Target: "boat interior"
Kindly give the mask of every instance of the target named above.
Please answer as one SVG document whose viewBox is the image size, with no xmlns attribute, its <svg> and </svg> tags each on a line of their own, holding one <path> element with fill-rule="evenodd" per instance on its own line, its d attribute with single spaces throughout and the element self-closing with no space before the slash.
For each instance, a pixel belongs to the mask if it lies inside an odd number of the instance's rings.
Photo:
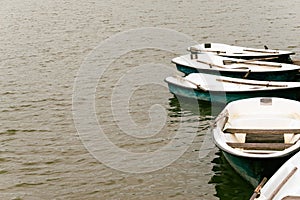
<svg viewBox="0 0 300 200">
<path fill-rule="evenodd" d="M 240 117 L 228 120 L 228 118 L 225 123 L 223 130 L 227 144 L 233 148 L 238 149 L 244 152 L 251 153 L 262 154 L 266 154 L 284 150 L 294 145 L 300 138 L 300 127 L 299 120 L 295 119 L 291 116 L 286 116 L 288 118 L 276 117 L 276 115 L 271 117 L 269 116 L 262 117 L 264 116 L 257 116 L 252 118 L 248 116 L 244 118 L 240 116 Z M 258 120 L 261 123 L 257 124 Z"/>
</svg>

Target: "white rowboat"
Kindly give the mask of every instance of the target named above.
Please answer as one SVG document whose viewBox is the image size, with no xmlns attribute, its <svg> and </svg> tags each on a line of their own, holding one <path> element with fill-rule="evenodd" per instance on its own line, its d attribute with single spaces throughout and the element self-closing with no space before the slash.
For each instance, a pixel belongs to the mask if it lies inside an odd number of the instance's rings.
<svg viewBox="0 0 300 200">
<path fill-rule="evenodd" d="M 225 157 L 234 169 L 254 186 L 257 186 L 263 177 L 270 178 L 281 165 L 290 157 L 300 150 L 300 102 L 281 98 L 269 98 L 259 97 L 234 101 L 228 104 L 216 119 L 212 131 L 215 144 L 223 153 Z"/>
<path fill-rule="evenodd" d="M 300 66 L 291 64 L 279 63 L 275 62 L 257 61 L 253 61 L 238 59 L 222 57 L 211 53 L 200 53 L 202 54 L 197 54 L 197 58 L 186 55 L 180 56 L 172 59 L 172 63 L 176 64 L 177 69 L 187 75 L 191 73 L 202 73 L 220 75 L 238 78 L 245 78 L 255 80 L 282 81 L 291 81 L 295 79 L 296 75 L 300 71 Z"/>
<path fill-rule="evenodd" d="M 300 198 L 300 189 L 299 185 L 300 177 L 300 152 L 299 152 L 291 158 L 284 164 L 281 167 L 262 188 L 260 191 L 260 196 L 256 199 L 259 200 L 299 200 Z"/>
<path fill-rule="evenodd" d="M 216 102 L 221 103 L 226 103 L 237 100 L 242 99 L 254 97 L 259 97 L 263 96 L 268 97 L 279 97 L 297 100 L 300 99 L 300 82 L 288 82 L 266 81 L 249 80 L 243 79 L 220 76 L 208 74 L 192 73 L 185 77 L 175 76 L 171 77 L 167 77 L 165 80 L 168 84 L 170 92 L 178 96 L 206 101 Z"/>
</svg>

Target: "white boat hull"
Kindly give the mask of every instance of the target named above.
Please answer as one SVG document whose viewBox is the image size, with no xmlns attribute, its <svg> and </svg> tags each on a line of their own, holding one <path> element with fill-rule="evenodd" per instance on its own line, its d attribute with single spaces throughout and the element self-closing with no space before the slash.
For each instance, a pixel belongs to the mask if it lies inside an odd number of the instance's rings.
<svg viewBox="0 0 300 200">
<path fill-rule="evenodd" d="M 292 81 L 296 79 L 297 74 L 300 69 L 300 66 L 291 64 L 276 63 L 272 62 L 252 61 L 250 65 L 248 61 L 237 59 L 227 58 L 209 53 L 202 53 L 197 55 L 197 58 L 192 59 L 190 55 L 185 55 L 174 58 L 172 61 L 176 65 L 177 69 L 187 75 L 193 73 L 201 73 L 219 75 L 237 78 L 245 78 L 253 80 L 281 81 Z M 225 64 L 229 62 L 233 64 Z"/>
<path fill-rule="evenodd" d="M 237 100 L 247 98 L 264 96 L 267 97 L 278 97 L 292 99 L 296 100 L 300 98 L 300 82 L 278 82 L 260 81 L 240 79 L 206 74 L 194 73 L 184 77 L 180 77 L 176 76 L 172 77 L 167 77 L 165 80 L 168 84 L 170 92 L 178 96 L 206 101 L 222 103 L 226 103 Z"/>
<path fill-rule="evenodd" d="M 300 152 L 299 152 L 291 158 L 284 164 L 279 169 L 263 187 L 260 192 L 261 193 L 258 199 L 256 200 L 269 200 L 267 199 L 278 200 L 287 199 L 293 200 L 300 199 L 300 189 L 299 185 L 300 175 Z"/>
<path fill-rule="evenodd" d="M 234 169 L 254 186 L 265 176 L 269 177 L 277 170 L 280 165 L 293 155 L 300 150 L 300 102 L 279 98 L 252 98 L 250 99 L 238 100 L 227 105 L 216 119 L 212 131 L 214 141 L 218 148 L 223 151 L 225 156 Z"/>
</svg>

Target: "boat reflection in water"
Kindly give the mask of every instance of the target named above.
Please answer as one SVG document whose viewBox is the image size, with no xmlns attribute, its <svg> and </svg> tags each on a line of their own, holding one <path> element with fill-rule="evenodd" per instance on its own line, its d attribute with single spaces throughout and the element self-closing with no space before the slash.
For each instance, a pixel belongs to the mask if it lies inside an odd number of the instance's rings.
<svg viewBox="0 0 300 200">
<path fill-rule="evenodd" d="M 254 189 L 252 185 L 251 185 L 237 174 L 228 163 L 221 152 L 216 149 L 216 153 L 214 157 L 215 158 L 211 158 L 213 166 L 213 175 L 210 180 L 207 184 L 211 184 L 215 186 L 216 193 L 213 195 L 222 200 L 238 200 L 249 199 L 252 194 Z M 225 105 L 219 104 L 211 104 L 211 102 L 192 100 L 187 98 L 179 97 L 175 96 L 169 99 L 170 111 L 171 117 L 177 118 L 187 114 L 198 115 L 200 120 L 202 120 L 206 125 L 210 123 L 223 109 Z M 202 129 L 207 129 L 207 126 L 203 126 Z"/>
<path fill-rule="evenodd" d="M 218 115 L 224 108 L 225 104 L 209 102 L 207 101 L 203 101 L 195 99 L 187 98 L 182 96 L 178 96 L 174 95 L 175 96 L 169 99 L 170 111 L 174 111 L 171 113 L 177 113 L 182 110 L 190 111 L 192 113 L 196 115 L 198 115 L 202 118 L 207 118 L 212 119 Z"/>
<path fill-rule="evenodd" d="M 212 162 L 214 165 L 213 169 L 214 173 L 214 174 L 210 181 L 209 180 L 209 184 L 214 184 L 215 186 L 216 192 L 215 196 L 219 198 L 221 200 L 245 200 L 250 198 L 252 194 L 254 189 L 253 186 L 243 179 L 229 164 L 222 153 L 223 152 L 217 151 L 216 156 Z"/>
</svg>

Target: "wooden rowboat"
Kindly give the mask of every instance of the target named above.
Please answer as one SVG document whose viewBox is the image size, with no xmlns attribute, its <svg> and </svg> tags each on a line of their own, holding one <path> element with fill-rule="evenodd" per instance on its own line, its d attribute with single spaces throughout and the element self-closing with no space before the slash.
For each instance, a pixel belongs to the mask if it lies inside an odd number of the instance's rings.
<svg viewBox="0 0 300 200">
<path fill-rule="evenodd" d="M 175 76 L 171 77 L 167 77 L 164 81 L 168 83 L 169 91 L 177 96 L 179 96 L 206 101 L 222 103 L 226 103 L 237 100 L 242 99 L 254 97 L 259 97 L 263 96 L 268 97 L 279 97 L 297 100 L 300 99 L 300 82 L 286 82 L 264 81 L 249 80 L 213 75 L 207 74 L 193 73 L 185 77 Z"/>
<path fill-rule="evenodd" d="M 204 52 L 210 52 L 222 56 L 234 58 L 249 59 L 257 59 L 266 60 L 266 59 L 270 61 L 286 63 L 292 63 L 290 56 L 296 54 L 293 52 L 280 50 L 276 50 L 268 49 L 265 45 L 265 49 L 250 48 L 246 47 L 236 46 L 218 43 L 205 43 L 197 45 L 188 48 L 188 49 L 192 54 Z"/>
<path fill-rule="evenodd" d="M 281 98 L 272 98 L 260 97 L 240 100 L 229 103 L 217 117 L 212 128 L 213 138 L 216 145 L 223 153 L 226 159 L 237 172 L 254 186 L 257 186 L 263 177 L 270 178 L 278 169 L 283 163 L 300 150 L 300 102 Z"/>
<path fill-rule="evenodd" d="M 282 81 L 294 81 L 300 69 L 299 65 L 288 64 L 272 62 L 260 61 L 253 61 L 222 57 L 211 53 L 202 53 L 197 55 L 197 57 L 192 57 L 189 55 L 185 55 L 174 58 L 172 61 L 176 65 L 177 69 L 187 75 L 191 73 L 202 73 L 218 75 L 233 77 L 238 78 L 245 78 L 255 80 Z"/>
<path fill-rule="evenodd" d="M 263 189 L 257 188 L 261 190 L 256 192 L 260 194 L 258 198 L 254 198 L 254 199 L 261 200 L 270 200 L 268 199 L 277 200 L 300 200 L 300 189 L 299 185 L 300 175 L 300 152 L 299 152 L 291 158 L 279 168 L 279 169 L 271 178 L 262 188 Z M 256 193 L 255 196 L 257 196 Z"/>
</svg>

